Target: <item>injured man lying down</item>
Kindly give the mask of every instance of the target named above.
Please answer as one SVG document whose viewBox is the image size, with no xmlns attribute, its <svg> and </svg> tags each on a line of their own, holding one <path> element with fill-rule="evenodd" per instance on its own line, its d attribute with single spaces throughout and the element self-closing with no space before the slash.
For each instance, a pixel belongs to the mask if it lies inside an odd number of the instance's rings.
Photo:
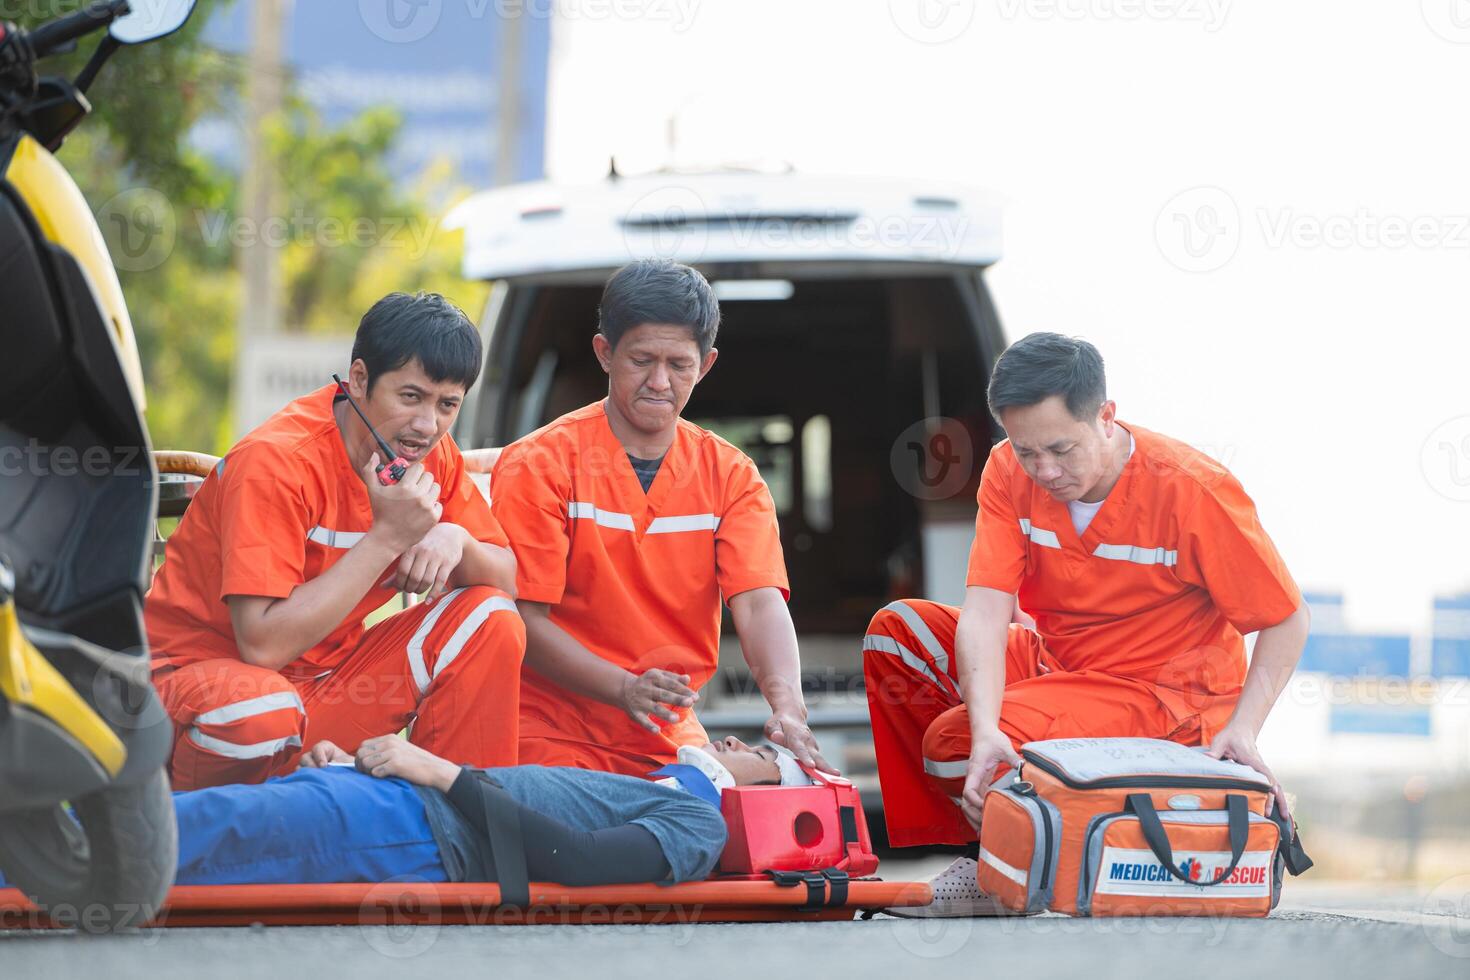
<svg viewBox="0 0 1470 980">
<path fill-rule="evenodd" d="M 397 735 L 367 739 L 353 758 L 330 742 L 319 742 L 304 756 L 299 771 L 256 785 L 230 785 L 175 793 L 180 847 L 178 885 L 374 882 L 389 880 L 508 882 L 540 881 L 572 886 L 699 880 L 711 874 L 725 845 L 727 831 L 719 806 L 720 791 L 734 785 L 807 785 L 811 781 L 790 754 L 773 745 L 748 746 L 736 738 L 679 750 L 677 763 L 655 771 L 647 778 L 561 767 L 521 766 L 473 770 L 442 759 Z"/>
</svg>

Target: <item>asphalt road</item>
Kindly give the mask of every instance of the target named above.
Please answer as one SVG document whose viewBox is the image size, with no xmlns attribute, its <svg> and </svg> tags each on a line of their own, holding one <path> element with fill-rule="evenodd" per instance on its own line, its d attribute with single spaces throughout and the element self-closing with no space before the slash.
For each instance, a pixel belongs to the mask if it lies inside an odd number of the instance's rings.
<svg viewBox="0 0 1470 980">
<path fill-rule="evenodd" d="M 1050 915 L 1028 919 L 911 921 L 880 917 L 867 922 L 725 925 L 477 927 L 272 927 L 157 930 L 129 937 L 0 932 L 0 976 L 164 980 L 168 978 L 261 978 L 498 977 L 572 978 L 667 975 L 760 980 L 773 976 L 944 976 L 1059 977 L 1224 976 L 1282 978 L 1412 977 L 1470 977 L 1470 876 L 1426 892 L 1290 883 L 1282 905 L 1269 920 L 1114 919 L 1082 920 Z"/>
</svg>

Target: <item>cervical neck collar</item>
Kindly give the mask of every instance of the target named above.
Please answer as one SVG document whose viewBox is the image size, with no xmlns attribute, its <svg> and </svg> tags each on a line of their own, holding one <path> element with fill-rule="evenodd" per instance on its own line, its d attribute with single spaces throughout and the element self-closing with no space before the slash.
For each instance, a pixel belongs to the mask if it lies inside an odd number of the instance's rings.
<svg viewBox="0 0 1470 980">
<path fill-rule="evenodd" d="M 691 766 L 704 774 L 719 791 L 736 786 L 735 779 L 729 770 L 712 755 L 695 746 L 685 745 L 677 748 L 676 757 L 678 764 Z"/>
</svg>

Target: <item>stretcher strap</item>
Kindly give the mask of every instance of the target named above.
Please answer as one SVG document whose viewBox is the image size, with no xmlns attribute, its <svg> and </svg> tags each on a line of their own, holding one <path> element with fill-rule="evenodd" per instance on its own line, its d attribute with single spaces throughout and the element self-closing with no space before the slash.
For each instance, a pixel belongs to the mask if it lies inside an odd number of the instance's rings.
<svg viewBox="0 0 1470 980">
<path fill-rule="evenodd" d="M 847 903 L 849 887 L 849 877 L 846 872 L 835 867 L 829 867 L 821 871 L 822 876 L 830 883 L 830 889 L 826 905 L 831 906 L 841 906 Z"/>
<path fill-rule="evenodd" d="M 502 904 L 523 908 L 530 906 L 530 882 L 518 805 L 494 780 L 482 774 L 476 774 L 483 782 L 480 795 L 500 892 Z"/>
<path fill-rule="evenodd" d="M 769 869 L 765 873 L 770 875 L 775 883 L 782 887 L 793 887 L 799 884 L 805 884 L 807 891 L 807 901 L 796 909 L 797 912 L 811 912 L 821 910 L 826 903 L 827 879 L 821 871 L 785 871 Z M 846 889 L 844 880 L 843 897 L 845 902 Z"/>
<path fill-rule="evenodd" d="M 784 887 L 793 887 L 799 884 L 805 884 L 807 891 L 807 901 L 796 910 L 802 912 L 818 911 L 825 907 L 840 907 L 847 904 L 849 897 L 849 884 L 851 879 L 847 872 L 836 867 L 831 867 L 818 871 L 785 871 L 770 869 L 766 871 L 777 885 Z"/>
<path fill-rule="evenodd" d="M 1211 886 L 1219 884 L 1229 878 L 1243 857 L 1248 838 L 1249 814 L 1246 797 L 1233 793 L 1226 797 L 1229 839 L 1232 858 L 1230 864 L 1211 881 L 1193 881 L 1175 866 L 1171 845 L 1150 796 L 1146 794 L 1130 794 L 1126 801 L 1127 809 L 1137 816 L 1142 834 L 1154 854 L 1173 877 L 1188 884 Z"/>
</svg>

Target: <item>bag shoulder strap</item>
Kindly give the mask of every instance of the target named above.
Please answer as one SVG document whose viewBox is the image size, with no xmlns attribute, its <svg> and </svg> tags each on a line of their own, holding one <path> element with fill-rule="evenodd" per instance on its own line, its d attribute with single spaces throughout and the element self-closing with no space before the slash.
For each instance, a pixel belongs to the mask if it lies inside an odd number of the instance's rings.
<svg viewBox="0 0 1470 980">
<path fill-rule="evenodd" d="M 1152 800 L 1148 794 L 1130 794 L 1126 799 L 1126 809 L 1136 815 L 1143 835 L 1153 853 L 1173 877 L 1188 884 L 1207 886 L 1218 885 L 1229 878 L 1243 857 L 1249 833 L 1249 813 L 1246 797 L 1236 794 L 1226 796 L 1231 863 L 1211 881 L 1194 881 L 1186 875 L 1175 864 L 1171 845 Z"/>
</svg>

